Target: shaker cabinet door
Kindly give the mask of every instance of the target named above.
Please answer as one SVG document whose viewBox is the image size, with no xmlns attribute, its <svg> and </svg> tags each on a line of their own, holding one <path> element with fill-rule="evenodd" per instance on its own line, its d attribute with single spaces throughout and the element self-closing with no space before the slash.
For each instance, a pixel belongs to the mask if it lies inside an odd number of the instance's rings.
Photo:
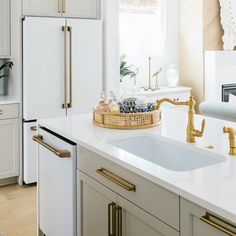
<svg viewBox="0 0 236 236">
<path fill-rule="evenodd" d="M 28 16 L 61 16 L 62 10 L 62 0 L 23 0 L 23 15 Z"/>
<path fill-rule="evenodd" d="M 78 209 L 77 214 L 78 223 L 77 225 L 78 231 L 77 235 L 86 236 L 103 236 L 108 235 L 108 220 L 112 221 L 112 210 L 115 214 L 115 207 L 116 195 L 111 191 L 88 176 L 79 171 L 78 172 L 78 182 L 77 180 L 78 188 L 78 192 L 77 196 L 81 196 L 77 200 Z M 110 229 L 112 232 L 112 223 Z M 110 219 L 108 218 L 110 213 Z"/>
<path fill-rule="evenodd" d="M 97 17 L 98 4 L 98 0 L 63 0 L 64 2 L 64 11 L 63 16 L 68 17 L 84 18 L 91 19 L 96 19 Z"/>
<path fill-rule="evenodd" d="M 181 201 L 181 236 L 221 236 L 236 235 L 236 224 L 231 223 L 227 221 L 222 218 L 217 216 L 198 206 L 182 198 Z"/>
<path fill-rule="evenodd" d="M 7 120 L 0 120 L 0 153 L 0 179 L 3 179 L 18 176 L 19 174 L 19 123 L 18 119 L 9 119 Z"/>
<path fill-rule="evenodd" d="M 11 1 L 9 0 L 1 0 L 0 3 L 0 58 L 7 58 L 11 56 Z"/>
<path fill-rule="evenodd" d="M 178 236 L 179 232 L 167 225 L 140 208 L 123 198 L 119 196 L 118 197 L 118 213 L 117 218 L 118 223 L 117 228 L 118 236 L 145 236 Z"/>
</svg>

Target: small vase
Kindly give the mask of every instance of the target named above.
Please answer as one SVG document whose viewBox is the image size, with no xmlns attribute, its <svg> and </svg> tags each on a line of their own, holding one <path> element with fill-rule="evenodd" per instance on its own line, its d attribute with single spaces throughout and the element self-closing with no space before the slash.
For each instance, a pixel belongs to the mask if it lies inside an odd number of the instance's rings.
<svg viewBox="0 0 236 236">
<path fill-rule="evenodd" d="M 172 88 L 177 87 L 179 83 L 179 73 L 177 68 L 175 64 L 171 64 L 173 65 L 169 65 L 169 67 L 167 71 L 167 74 L 168 86 Z"/>
</svg>

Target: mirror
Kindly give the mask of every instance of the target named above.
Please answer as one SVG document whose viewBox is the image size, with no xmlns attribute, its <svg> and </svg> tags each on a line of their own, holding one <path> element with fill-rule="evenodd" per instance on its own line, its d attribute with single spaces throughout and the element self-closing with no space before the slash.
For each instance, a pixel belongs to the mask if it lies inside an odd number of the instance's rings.
<svg viewBox="0 0 236 236">
<path fill-rule="evenodd" d="M 234 50 L 234 49 L 236 45 L 236 1 L 228 0 L 220 0 L 221 12 L 221 23 L 224 30 L 223 42 L 224 44 L 224 50 Z"/>
</svg>

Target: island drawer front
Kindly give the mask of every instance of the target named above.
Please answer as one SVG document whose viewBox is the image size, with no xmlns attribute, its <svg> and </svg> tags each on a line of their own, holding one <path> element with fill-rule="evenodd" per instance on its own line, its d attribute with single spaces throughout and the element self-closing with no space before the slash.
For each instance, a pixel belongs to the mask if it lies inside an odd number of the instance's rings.
<svg viewBox="0 0 236 236">
<path fill-rule="evenodd" d="M 191 232 L 191 236 L 228 236 L 226 235 L 235 236 L 236 234 L 236 224 L 235 222 L 231 222 L 216 214 L 183 198 L 181 198 L 180 201 L 180 206 L 181 212 L 180 216 L 181 218 L 181 236 L 189 236 Z"/>
<path fill-rule="evenodd" d="M 161 187 L 114 163 L 100 156 L 81 147 L 79 147 L 78 160 L 78 169 L 85 173 L 96 180 L 117 193 L 131 202 L 167 224 L 179 231 L 179 196 L 173 193 L 166 189 Z M 105 172 L 101 171 L 105 169 Z"/>
<path fill-rule="evenodd" d="M 19 116 L 19 105 L 17 104 L 8 104 L 6 105 L 0 105 L 0 120 L 5 119 L 11 119 L 18 118 Z"/>
</svg>

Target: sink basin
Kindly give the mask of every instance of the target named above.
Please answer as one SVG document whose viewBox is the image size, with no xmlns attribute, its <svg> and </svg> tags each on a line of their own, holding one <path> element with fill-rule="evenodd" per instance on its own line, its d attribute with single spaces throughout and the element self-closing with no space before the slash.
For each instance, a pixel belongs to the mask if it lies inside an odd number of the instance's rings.
<svg viewBox="0 0 236 236">
<path fill-rule="evenodd" d="M 167 169 L 177 171 L 189 171 L 200 168 L 219 163 L 225 161 L 226 159 L 224 156 L 211 152 L 207 150 L 198 148 L 191 145 L 178 142 L 170 140 L 169 139 L 153 135 L 144 135 L 132 137 L 116 140 L 109 141 L 108 143 L 113 146 L 119 148 L 135 155 L 146 160 L 156 164 Z"/>
</svg>

